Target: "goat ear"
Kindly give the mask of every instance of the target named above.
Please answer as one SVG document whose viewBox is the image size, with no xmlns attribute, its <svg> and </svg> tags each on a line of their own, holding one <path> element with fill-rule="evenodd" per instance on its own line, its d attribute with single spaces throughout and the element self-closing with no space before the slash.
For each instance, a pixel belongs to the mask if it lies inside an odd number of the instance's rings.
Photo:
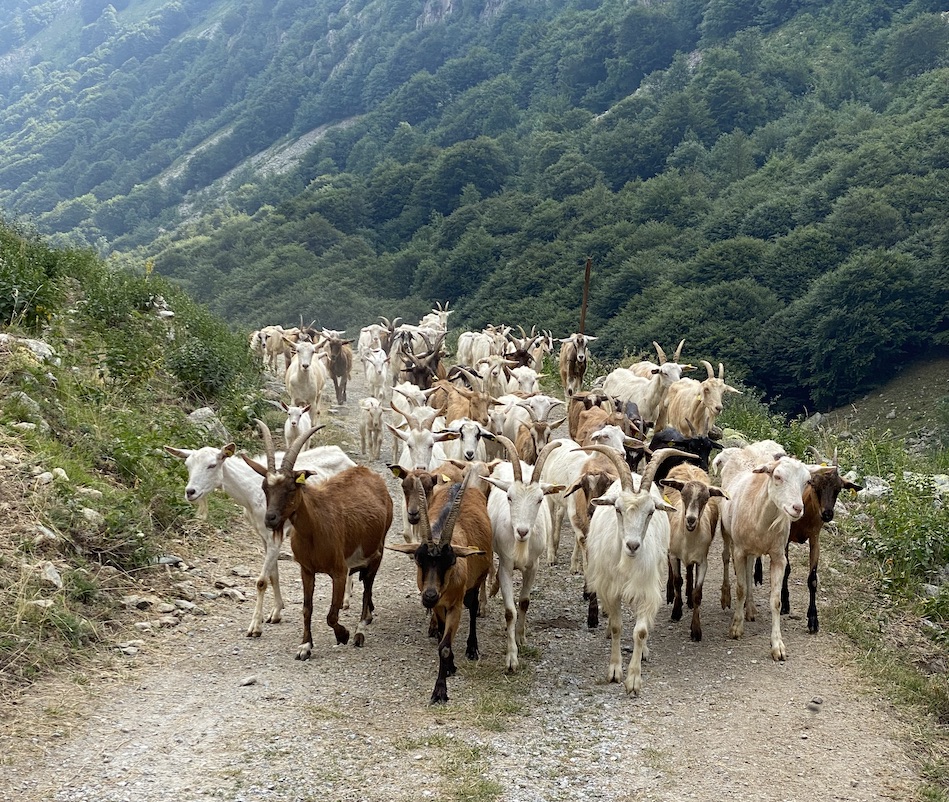
<svg viewBox="0 0 949 802">
<path fill-rule="evenodd" d="M 164 446 L 164 450 L 170 454 L 178 458 L 183 459 L 187 459 L 193 451 L 189 449 L 181 449 L 173 447 L 168 446 Z"/>
<path fill-rule="evenodd" d="M 611 498 L 599 497 L 593 500 L 592 500 L 591 504 L 595 506 L 614 506 L 615 500 Z"/>
<path fill-rule="evenodd" d="M 473 556 L 484 555 L 487 553 L 483 550 L 474 548 L 475 547 L 464 546 L 460 546 L 452 544 L 452 549 L 456 556 L 456 557 L 463 558 Z"/>
<path fill-rule="evenodd" d="M 560 485 L 551 485 L 547 483 L 541 482 L 540 485 L 542 489 L 544 495 L 550 495 L 562 492 L 566 489 L 566 486 Z"/>
<path fill-rule="evenodd" d="M 397 437 L 403 441 L 407 440 L 407 436 L 401 431 L 395 427 L 388 423 L 386 423 L 387 428 Z"/>
<path fill-rule="evenodd" d="M 709 493 L 710 497 L 719 497 L 728 500 L 729 498 L 728 494 L 720 488 L 709 486 Z"/>
<path fill-rule="evenodd" d="M 406 471 L 400 466 L 391 464 L 387 466 L 391 473 L 397 478 L 404 478 Z"/>
<path fill-rule="evenodd" d="M 664 502 L 655 502 L 655 508 L 662 511 L 669 512 L 677 512 L 676 508 Z"/>
<path fill-rule="evenodd" d="M 233 442 L 229 443 L 222 447 L 221 454 L 226 457 L 232 457 L 236 452 L 236 446 Z"/>
<path fill-rule="evenodd" d="M 387 544 L 384 548 L 414 556 L 420 547 L 420 543 L 396 543 L 392 544 Z"/>
<path fill-rule="evenodd" d="M 511 483 L 503 480 L 490 477 L 483 477 L 484 480 L 493 486 L 506 493 L 510 489 Z"/>
<path fill-rule="evenodd" d="M 441 432 L 436 433 L 434 437 L 435 440 L 441 442 L 447 440 L 453 440 L 457 439 L 461 437 L 460 433 L 454 431 L 446 430 Z"/>
<path fill-rule="evenodd" d="M 671 479 L 664 479 L 659 482 L 661 486 L 672 488 L 680 491 L 685 487 L 685 483 L 679 480 Z"/>
</svg>

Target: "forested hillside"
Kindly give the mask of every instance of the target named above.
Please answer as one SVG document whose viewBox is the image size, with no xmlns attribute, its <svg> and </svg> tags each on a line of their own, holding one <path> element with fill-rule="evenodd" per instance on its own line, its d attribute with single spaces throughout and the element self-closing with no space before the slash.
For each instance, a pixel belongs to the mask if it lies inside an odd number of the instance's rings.
<svg viewBox="0 0 949 802">
<path fill-rule="evenodd" d="M 382 0 L 249 2 L 53 1 L 6 3 L 0 13 L 0 202 L 9 215 L 28 217 L 42 232 L 70 235 L 141 270 L 146 260 L 237 326 L 314 319 L 335 328 L 361 326 L 382 314 L 412 319 L 440 298 L 460 309 L 452 324 L 476 327 L 492 322 L 537 324 L 563 337 L 578 326 L 583 261 L 591 256 L 595 270 L 586 330 L 599 336 L 597 354 L 610 358 L 687 337 L 689 358 L 725 362 L 729 376 L 758 386 L 788 411 L 846 403 L 889 375 L 894 365 L 949 341 L 949 175 L 949 22 L 936 1 L 677 0 L 637 3 Z M 313 144 L 292 159 L 279 149 L 299 141 Z"/>
</svg>

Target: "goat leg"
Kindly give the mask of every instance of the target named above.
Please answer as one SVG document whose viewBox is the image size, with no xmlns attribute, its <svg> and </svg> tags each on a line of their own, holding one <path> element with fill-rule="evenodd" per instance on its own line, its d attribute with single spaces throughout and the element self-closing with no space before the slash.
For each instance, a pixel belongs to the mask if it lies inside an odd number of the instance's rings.
<svg viewBox="0 0 949 802">
<path fill-rule="evenodd" d="M 333 629 L 338 644 L 348 644 L 350 634 L 347 628 L 339 623 L 339 612 L 342 606 L 347 578 L 345 567 L 341 572 L 336 572 L 331 575 L 332 583 L 332 596 L 331 605 L 326 618 L 327 625 Z M 311 608 L 312 606 L 312 589 L 311 591 Z"/>
<path fill-rule="evenodd" d="M 308 660 L 311 655 L 313 644 L 311 625 L 313 598 L 315 575 L 313 571 L 308 570 L 301 565 L 301 580 L 304 592 L 303 611 L 303 638 L 296 655 L 297 660 Z"/>
</svg>

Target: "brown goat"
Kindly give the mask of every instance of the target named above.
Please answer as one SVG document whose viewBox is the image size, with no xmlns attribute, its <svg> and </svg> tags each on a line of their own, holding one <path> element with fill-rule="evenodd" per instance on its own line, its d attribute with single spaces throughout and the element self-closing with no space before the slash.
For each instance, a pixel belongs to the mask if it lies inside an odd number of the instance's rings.
<svg viewBox="0 0 949 802">
<path fill-rule="evenodd" d="M 474 661 L 479 655 L 476 624 L 479 608 L 479 599 L 492 563 L 492 531 L 484 494 L 469 486 L 472 474 L 469 470 L 462 485 L 438 485 L 432 495 L 432 516 L 436 518 L 435 525 L 431 524 L 425 492 L 419 481 L 416 488 L 421 515 L 422 543 L 392 544 L 388 548 L 412 555 L 417 565 L 417 580 L 423 606 L 432 612 L 432 623 L 429 634 L 438 637 L 439 670 L 431 698 L 431 704 L 448 702 L 447 677 L 456 673 L 452 643 L 460 622 L 462 604 L 469 609 L 469 631 L 466 649 L 467 658 Z"/>
<path fill-rule="evenodd" d="M 534 465 L 539 454 L 550 440 L 553 430 L 557 429 L 564 423 L 565 419 L 551 422 L 543 419 L 538 420 L 532 410 L 528 408 L 531 421 L 530 425 L 521 423 L 515 441 L 516 450 L 523 460 L 529 464 Z"/>
<path fill-rule="evenodd" d="M 573 394 L 569 401 L 568 408 L 568 429 L 569 437 L 576 441 L 580 415 L 584 411 L 609 403 L 610 397 L 601 390 L 592 390 L 590 391 L 580 391 Z"/>
<path fill-rule="evenodd" d="M 682 563 L 690 570 L 695 566 L 694 584 L 687 588 L 687 602 L 693 612 L 690 630 L 691 641 L 702 641 L 700 612 L 704 581 L 707 570 L 709 549 L 717 527 L 720 513 L 717 498 L 728 498 L 724 491 L 711 485 L 707 473 L 697 466 L 685 462 L 672 467 L 666 478 L 659 482 L 666 490 L 667 500 L 677 510 L 670 514 L 669 577 L 667 583 L 667 601 L 673 601 L 672 621 L 681 620 L 683 610 L 682 589 Z"/>
<path fill-rule="evenodd" d="M 333 381 L 337 404 L 343 404 L 347 399 L 347 387 L 352 368 L 353 356 L 351 346 L 353 339 L 343 340 L 324 329 L 322 333 L 329 357 L 327 365 L 330 376 Z"/>
<path fill-rule="evenodd" d="M 316 487 L 305 483 L 311 471 L 293 467 L 300 450 L 309 438 L 319 427 L 313 427 L 287 451 L 279 470 L 275 466 L 274 446 L 269 428 L 262 421 L 256 420 L 265 444 L 267 459 L 266 467 L 245 456 L 244 460 L 262 477 L 266 503 L 265 523 L 271 530 L 282 533 L 286 520 L 292 524 L 291 545 L 295 560 L 299 563 L 304 593 L 303 616 L 303 638 L 295 658 L 302 660 L 309 659 L 313 645 L 311 623 L 315 574 L 328 574 L 332 581 L 332 598 L 327 620 L 339 644 L 348 643 L 350 633 L 338 620 L 346 589 L 348 575 L 358 571 L 364 587 L 361 618 L 354 637 L 354 646 L 364 646 L 365 629 L 372 621 L 372 586 L 382 558 L 385 538 L 393 518 L 393 505 L 383 478 L 363 465 L 349 468 Z"/>
</svg>

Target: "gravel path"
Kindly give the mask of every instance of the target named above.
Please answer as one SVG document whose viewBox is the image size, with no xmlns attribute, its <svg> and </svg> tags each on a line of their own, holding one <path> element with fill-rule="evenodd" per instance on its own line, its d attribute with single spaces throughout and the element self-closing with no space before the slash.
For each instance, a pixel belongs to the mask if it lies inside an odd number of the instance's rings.
<svg viewBox="0 0 949 802">
<path fill-rule="evenodd" d="M 267 626 L 261 639 L 246 639 L 259 557 L 256 535 L 240 530 L 216 539 L 210 551 L 171 579 L 191 582 L 198 594 L 199 613 L 181 611 L 177 627 L 160 627 L 156 610 L 141 613 L 152 629 L 124 634 L 136 654 L 105 659 L 99 671 L 42 683 L 8 716 L 0 741 L 0 800 L 54 800 L 58 802 L 185 802 L 205 800 L 340 800 L 499 799 L 520 802 L 547 800 L 755 800 L 759 802 L 908 799 L 918 784 L 905 751 L 907 727 L 879 693 L 858 681 L 845 641 L 825 632 L 811 636 L 799 616 L 783 620 L 789 661 L 777 665 L 769 658 L 769 623 L 759 587 L 759 621 L 748 624 L 742 641 L 727 639 L 729 616 L 716 603 L 722 568 L 715 543 L 703 610 L 704 642 L 689 642 L 688 619 L 672 624 L 667 606 L 659 612 L 640 697 L 627 697 L 621 685 L 605 683 L 609 646 L 605 628 L 587 630 L 580 580 L 567 569 L 574 538 L 566 523 L 559 565 L 542 569 L 531 604 L 525 665 L 516 677 L 503 674 L 503 606 L 494 597 L 480 626 L 481 660 L 470 664 L 455 644 L 459 673 L 449 680 L 450 704 L 431 708 L 428 703 L 437 670 L 409 558 L 387 551 L 375 587 L 376 616 L 363 649 L 339 646 L 322 620 L 329 600 L 329 580 L 316 580 L 313 659 L 297 662 L 302 596 L 296 565 L 288 559 L 279 563 L 287 604 L 284 624 Z M 804 549 L 793 549 L 792 610 L 806 607 Z M 356 403 L 352 401 L 337 414 L 358 449 Z M 249 600 L 242 604 L 214 589 L 220 578 L 234 584 Z M 356 605 L 342 617 L 347 626 L 355 625 Z M 351 398 L 358 397 L 362 382 L 351 383 Z M 833 583 L 833 572 L 824 567 L 822 581 Z M 632 645 L 629 620 L 623 643 Z"/>
</svg>

